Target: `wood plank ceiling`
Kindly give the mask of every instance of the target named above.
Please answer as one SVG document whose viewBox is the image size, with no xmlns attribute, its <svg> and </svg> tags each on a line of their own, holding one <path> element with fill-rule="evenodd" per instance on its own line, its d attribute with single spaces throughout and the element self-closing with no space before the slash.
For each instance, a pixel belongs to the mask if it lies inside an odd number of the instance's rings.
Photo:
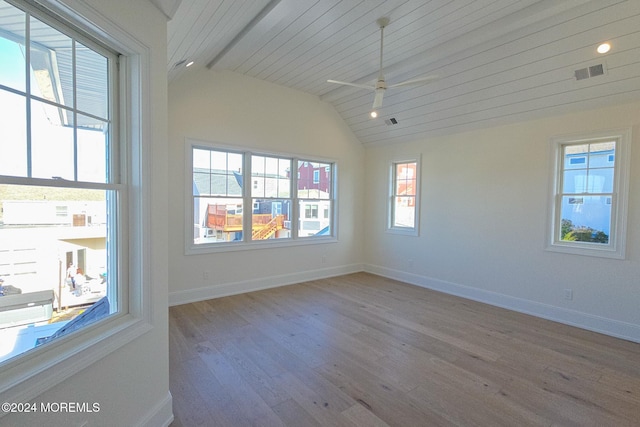
<svg viewBox="0 0 640 427">
<path fill-rule="evenodd" d="M 362 143 L 368 145 L 393 143 L 467 130 L 640 99 L 640 1 L 634 0 L 238 0 L 183 0 L 169 24 L 169 81 L 188 77 L 187 61 L 195 61 L 194 67 L 208 67 L 214 70 L 228 70 L 313 94 L 332 104 Z M 427 84 L 387 89 L 379 118 L 369 118 L 374 95 L 371 91 L 327 83 L 327 79 L 374 85 L 378 75 L 380 32 L 375 20 L 383 16 L 391 19 L 384 33 L 384 66 L 387 85 L 435 73 L 440 79 Z M 576 80 L 575 70 L 603 64 L 603 74 L 582 80 Z M 604 40 L 612 44 L 611 52 L 603 55 L 596 53 L 596 47 Z M 388 124 L 390 118 L 396 118 L 397 124 Z"/>
</svg>

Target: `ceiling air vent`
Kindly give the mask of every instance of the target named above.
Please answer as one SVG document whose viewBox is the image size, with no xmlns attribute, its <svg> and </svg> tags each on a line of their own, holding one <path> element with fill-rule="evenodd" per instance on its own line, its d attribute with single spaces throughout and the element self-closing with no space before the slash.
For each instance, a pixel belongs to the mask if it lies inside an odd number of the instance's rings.
<svg viewBox="0 0 640 427">
<path fill-rule="evenodd" d="M 398 124 L 398 122 L 396 118 L 388 118 L 390 119 L 385 119 L 385 123 L 389 126 Z"/>
<path fill-rule="evenodd" d="M 580 69 L 574 71 L 574 73 L 576 80 L 582 80 L 598 76 L 605 74 L 605 69 L 603 63 L 595 65 Z"/>
</svg>

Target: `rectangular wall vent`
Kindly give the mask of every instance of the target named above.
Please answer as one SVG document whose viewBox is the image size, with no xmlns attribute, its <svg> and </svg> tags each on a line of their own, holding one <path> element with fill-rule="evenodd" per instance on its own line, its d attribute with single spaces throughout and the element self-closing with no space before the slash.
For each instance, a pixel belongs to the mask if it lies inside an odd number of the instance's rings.
<svg viewBox="0 0 640 427">
<path fill-rule="evenodd" d="M 576 80 L 582 80 L 587 79 L 593 77 L 600 76 L 605 74 L 605 68 L 603 63 L 595 65 L 580 69 L 574 71 L 574 75 Z"/>
<path fill-rule="evenodd" d="M 388 118 L 390 119 L 385 119 L 385 123 L 390 126 L 398 124 L 398 122 L 396 118 Z"/>
</svg>

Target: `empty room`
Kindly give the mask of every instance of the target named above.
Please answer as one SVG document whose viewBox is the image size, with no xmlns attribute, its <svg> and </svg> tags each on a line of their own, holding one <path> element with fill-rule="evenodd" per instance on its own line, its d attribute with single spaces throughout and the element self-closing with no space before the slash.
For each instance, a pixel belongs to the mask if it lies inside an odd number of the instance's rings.
<svg viewBox="0 0 640 427">
<path fill-rule="evenodd" d="M 0 425 L 260 426 L 635 426 L 640 420 L 640 2 L 633 0 L 254 0 L 113 0 L 0 0 L 0 100 L 6 137 L 0 137 L 0 289 L 7 289 L 0 299 L 0 397 L 4 403 Z M 34 320 L 34 306 L 49 318 Z"/>
</svg>

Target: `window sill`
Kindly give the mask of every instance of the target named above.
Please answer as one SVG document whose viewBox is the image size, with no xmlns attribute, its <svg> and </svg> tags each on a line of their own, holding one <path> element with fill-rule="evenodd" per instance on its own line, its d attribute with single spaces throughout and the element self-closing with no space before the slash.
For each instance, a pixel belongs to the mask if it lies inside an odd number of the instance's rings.
<svg viewBox="0 0 640 427">
<path fill-rule="evenodd" d="M 277 248 L 301 246 L 322 244 L 337 243 L 338 239 L 335 237 L 308 237 L 310 238 L 286 239 L 279 240 L 248 242 L 234 242 L 216 243 L 197 245 L 190 245 L 185 250 L 185 255 L 192 255 L 213 253 L 228 252 L 243 251 L 263 249 L 273 249 Z"/>
<path fill-rule="evenodd" d="M 85 368 L 90 366 L 114 351 L 126 345 L 153 328 L 145 318 L 127 315 L 116 315 L 94 325 L 90 325 L 75 333 L 28 352 L 3 364 L 0 376 L 0 397 L 3 402 L 26 402 L 32 399 L 43 391 L 63 381 Z M 0 418 L 7 414 L 0 413 Z"/>
<path fill-rule="evenodd" d="M 599 247 L 586 244 L 580 245 L 568 243 L 561 243 L 552 243 L 545 248 L 546 251 L 569 254 L 595 257 L 602 258 L 625 260 L 625 255 L 623 250 L 617 249 L 610 247 Z"/>
<path fill-rule="evenodd" d="M 391 228 L 387 228 L 386 232 L 390 234 L 402 235 L 409 236 L 419 236 L 419 234 L 418 229 L 414 228 L 407 228 L 393 227 Z"/>
</svg>

